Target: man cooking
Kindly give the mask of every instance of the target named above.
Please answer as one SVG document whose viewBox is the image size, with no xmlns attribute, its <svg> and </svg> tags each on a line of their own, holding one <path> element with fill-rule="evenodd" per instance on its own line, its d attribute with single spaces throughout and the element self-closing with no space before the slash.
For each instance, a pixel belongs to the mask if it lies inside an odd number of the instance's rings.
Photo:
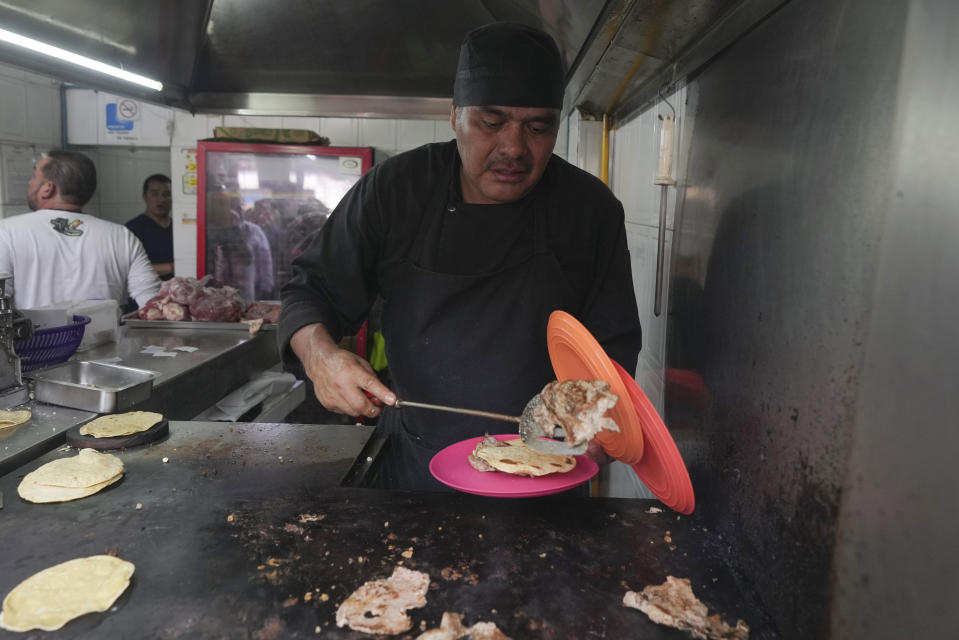
<svg viewBox="0 0 959 640">
<path fill-rule="evenodd" d="M 393 157 L 373 168 L 347 193 L 311 246 L 293 264 L 293 279 L 284 287 L 279 336 L 282 353 L 299 357 L 321 403 L 331 411 L 375 417 L 381 413 L 367 393 L 386 404 L 376 428 L 391 438 L 380 474 L 383 487 L 422 490 L 444 488 L 428 473 L 429 460 L 443 447 L 473 436 L 516 429 L 513 424 L 420 409 L 392 407 L 397 398 L 519 415 L 526 403 L 554 376 L 547 351 L 546 329 L 549 313 L 560 308 L 577 317 L 626 370 L 635 370 L 641 335 L 627 249 L 622 205 L 599 180 L 553 155 L 565 89 L 563 63 L 554 41 L 542 31 L 514 23 L 493 23 L 470 32 L 461 47 L 450 115 L 456 141 L 429 145 Z M 367 361 L 337 346 L 338 339 L 359 329 L 378 293 L 384 298 L 383 331 L 395 392 L 380 383 Z"/>
</svg>

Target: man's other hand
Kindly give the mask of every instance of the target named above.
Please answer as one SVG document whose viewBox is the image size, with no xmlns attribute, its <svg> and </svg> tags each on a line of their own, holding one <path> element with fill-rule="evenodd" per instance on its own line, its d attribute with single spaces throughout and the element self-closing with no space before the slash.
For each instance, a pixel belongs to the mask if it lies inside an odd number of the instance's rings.
<svg viewBox="0 0 959 640">
<path fill-rule="evenodd" d="M 381 411 L 381 407 L 374 403 L 374 399 L 391 406 L 396 403 L 396 396 L 389 388 L 382 384 L 368 362 L 353 352 L 338 347 L 322 324 L 312 324 L 302 328 L 294 334 L 290 342 L 291 347 L 303 364 L 306 374 L 313 383 L 316 396 L 323 406 L 332 411 L 353 416 L 376 417 Z"/>
</svg>

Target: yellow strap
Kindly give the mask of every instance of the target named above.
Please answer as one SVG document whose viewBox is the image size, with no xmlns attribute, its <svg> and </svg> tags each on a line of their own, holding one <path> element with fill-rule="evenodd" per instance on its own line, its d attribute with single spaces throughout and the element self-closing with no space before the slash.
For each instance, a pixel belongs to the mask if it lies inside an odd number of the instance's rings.
<svg viewBox="0 0 959 640">
<path fill-rule="evenodd" d="M 388 365 L 386 356 L 385 345 L 385 340 L 382 334 L 377 331 L 372 334 L 372 346 L 369 352 L 369 361 L 374 371 L 378 372 L 384 370 Z"/>
</svg>

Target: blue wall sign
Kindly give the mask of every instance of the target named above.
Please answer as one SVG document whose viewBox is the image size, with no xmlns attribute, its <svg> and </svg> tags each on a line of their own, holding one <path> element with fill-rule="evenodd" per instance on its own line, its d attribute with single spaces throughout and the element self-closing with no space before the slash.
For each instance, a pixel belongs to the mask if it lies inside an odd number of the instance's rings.
<svg viewBox="0 0 959 640">
<path fill-rule="evenodd" d="M 112 131 L 132 131 L 134 126 L 134 121 L 131 119 L 123 119 L 124 117 L 129 118 L 136 116 L 135 104 L 130 101 L 123 101 L 122 106 L 121 103 L 112 102 L 105 105 L 106 109 L 106 129 Z M 130 106 L 126 103 L 132 103 L 134 106 L 131 113 Z"/>
</svg>

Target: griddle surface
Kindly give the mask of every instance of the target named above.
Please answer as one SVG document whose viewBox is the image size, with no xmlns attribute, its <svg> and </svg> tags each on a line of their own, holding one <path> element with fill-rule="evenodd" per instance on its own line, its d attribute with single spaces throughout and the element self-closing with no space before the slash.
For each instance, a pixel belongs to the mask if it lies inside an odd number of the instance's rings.
<svg viewBox="0 0 959 640">
<path fill-rule="evenodd" d="M 559 496 L 503 501 L 455 493 L 417 494 L 336 487 L 372 430 L 367 427 L 172 423 L 169 440 L 118 454 L 126 465 L 126 478 L 109 489 L 84 500 L 56 505 L 29 505 L 15 495 L 21 476 L 52 458 L 76 453 L 55 451 L 0 479 L 6 500 L 0 515 L 0 537 L 6 545 L 0 560 L 0 595 L 40 569 L 72 558 L 114 551 L 137 566 L 132 583 L 113 611 L 81 617 L 59 631 L 0 635 L 19 638 L 316 638 L 360 639 L 370 636 L 335 626 L 335 607 L 363 582 L 388 576 L 397 563 L 431 574 L 427 607 L 409 611 L 416 625 L 404 638 L 416 638 L 422 622 L 437 627 L 444 610 L 464 613 L 466 624 L 491 620 L 512 638 L 687 638 L 687 634 L 654 624 L 643 613 L 621 606 L 624 591 L 662 582 L 668 574 L 691 578 L 696 595 L 731 622 L 741 617 L 753 628 L 752 638 L 777 637 L 727 561 L 728 545 L 703 529 L 694 516 L 646 512 L 656 502 Z"/>
</svg>

